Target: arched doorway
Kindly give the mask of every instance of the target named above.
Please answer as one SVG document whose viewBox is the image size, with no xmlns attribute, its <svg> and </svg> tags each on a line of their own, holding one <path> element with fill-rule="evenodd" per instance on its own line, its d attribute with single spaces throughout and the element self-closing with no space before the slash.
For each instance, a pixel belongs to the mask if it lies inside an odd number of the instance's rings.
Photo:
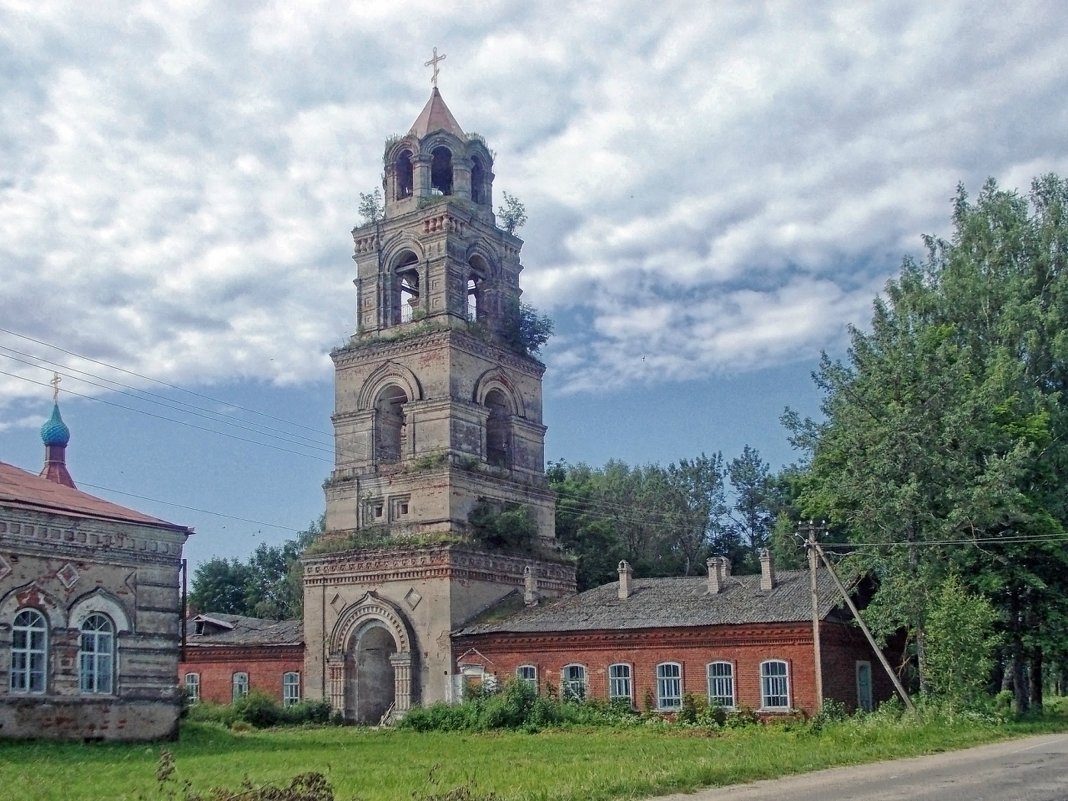
<svg viewBox="0 0 1068 801">
<path fill-rule="evenodd" d="M 362 724 L 377 724 L 396 703 L 396 690 L 395 671 L 392 659 L 399 649 L 393 635 L 385 625 L 377 621 L 368 623 L 353 636 L 351 649 L 347 657 L 349 664 L 346 697 L 346 718 Z"/>
</svg>

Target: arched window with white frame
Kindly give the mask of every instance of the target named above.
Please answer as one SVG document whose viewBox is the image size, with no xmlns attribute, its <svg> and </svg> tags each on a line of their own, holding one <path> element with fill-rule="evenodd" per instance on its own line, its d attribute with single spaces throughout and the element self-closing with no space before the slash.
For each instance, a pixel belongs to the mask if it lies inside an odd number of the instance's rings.
<svg viewBox="0 0 1068 801">
<path fill-rule="evenodd" d="M 681 708 L 682 696 L 682 666 L 678 663 L 662 663 L 657 666 L 657 709 L 663 711 L 672 711 Z"/>
<path fill-rule="evenodd" d="M 103 614 L 93 612 L 83 621 L 80 628 L 79 651 L 79 688 L 82 693 L 95 694 L 109 694 L 113 693 L 115 657 L 115 632 L 113 622 Z"/>
<path fill-rule="evenodd" d="M 247 672 L 236 672 L 232 674 L 232 700 L 236 702 L 249 694 L 249 676 Z"/>
<path fill-rule="evenodd" d="M 538 683 L 538 674 L 536 665 L 527 664 L 516 667 L 516 676 L 518 680 L 525 682 L 537 689 Z"/>
<path fill-rule="evenodd" d="M 283 673 L 283 706 L 289 706 L 294 705 L 300 702 L 301 691 L 300 688 L 300 673 L 294 671 Z"/>
<path fill-rule="evenodd" d="M 11 662 L 9 682 L 10 691 L 14 693 L 45 693 L 47 684 L 47 671 L 48 651 L 47 622 L 45 616 L 35 609 L 21 609 L 14 617 L 12 629 Z"/>
<path fill-rule="evenodd" d="M 733 664 L 725 661 L 715 661 L 707 665 L 708 700 L 710 704 L 714 704 L 720 707 L 729 709 L 735 707 L 734 685 Z"/>
<path fill-rule="evenodd" d="M 772 710 L 785 710 L 790 708 L 789 677 L 788 663 L 782 660 L 768 660 L 761 663 L 761 705 L 763 709 Z"/>
<path fill-rule="evenodd" d="M 571 664 L 564 667 L 561 673 L 561 696 L 564 700 L 583 701 L 587 696 L 588 685 L 586 667 L 580 664 Z"/>
<path fill-rule="evenodd" d="M 200 703 L 200 674 L 196 672 L 187 672 L 184 677 L 185 691 L 187 701 L 190 705 Z"/>
<path fill-rule="evenodd" d="M 632 676 L 631 665 L 623 663 L 609 665 L 609 701 L 626 701 L 633 704 Z"/>
</svg>

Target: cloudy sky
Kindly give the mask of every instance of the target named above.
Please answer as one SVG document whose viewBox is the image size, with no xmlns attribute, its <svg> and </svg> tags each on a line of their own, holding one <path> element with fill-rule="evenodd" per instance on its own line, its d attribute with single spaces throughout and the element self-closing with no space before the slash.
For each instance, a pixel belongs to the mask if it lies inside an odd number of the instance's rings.
<svg viewBox="0 0 1068 801">
<path fill-rule="evenodd" d="M 786 404 L 814 413 L 819 402 L 808 376 L 822 350 L 842 354 L 847 324 L 865 325 L 873 297 L 926 233 L 947 234 L 951 195 L 959 181 L 975 193 L 987 176 L 1024 191 L 1038 173 L 1068 173 L 1068 16 L 1058 2 L 714 3 L 562 2 L 197 2 L 105 3 L 0 0 L 0 459 L 36 470 L 42 459 L 37 429 L 49 412 L 52 370 L 63 373 L 61 405 L 72 430 L 71 469 L 82 488 L 198 529 L 189 556 L 243 555 L 258 541 L 280 541 L 319 513 L 331 456 L 332 373 L 328 353 L 354 330 L 352 240 L 358 195 L 380 183 L 383 141 L 408 129 L 430 94 L 430 50 L 446 53 L 438 86 L 463 128 L 484 135 L 496 153 L 495 184 L 526 203 L 524 297 L 556 320 L 557 335 L 545 351 L 548 457 L 599 464 L 611 458 L 663 462 L 721 449 L 729 458 L 751 442 L 775 465 L 792 459 L 777 418 Z"/>
</svg>

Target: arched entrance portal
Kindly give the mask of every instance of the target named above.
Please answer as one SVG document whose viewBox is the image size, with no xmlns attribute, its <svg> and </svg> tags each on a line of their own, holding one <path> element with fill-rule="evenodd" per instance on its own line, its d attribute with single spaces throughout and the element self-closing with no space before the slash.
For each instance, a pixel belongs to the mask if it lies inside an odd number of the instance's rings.
<svg viewBox="0 0 1068 801">
<path fill-rule="evenodd" d="M 394 720 L 401 718 L 410 708 L 417 691 L 413 686 L 414 671 L 411 629 L 405 617 L 395 605 L 371 591 L 342 611 L 333 628 L 330 639 L 330 652 L 327 660 L 331 706 L 344 714 L 346 721 L 377 725 L 385 717 Z"/>
<path fill-rule="evenodd" d="M 366 625 L 354 638 L 348 661 L 346 696 L 346 718 L 362 724 L 377 724 L 395 706 L 396 696 L 394 669 L 390 659 L 397 653 L 397 645 L 391 633 L 381 623 L 373 622 Z"/>
</svg>

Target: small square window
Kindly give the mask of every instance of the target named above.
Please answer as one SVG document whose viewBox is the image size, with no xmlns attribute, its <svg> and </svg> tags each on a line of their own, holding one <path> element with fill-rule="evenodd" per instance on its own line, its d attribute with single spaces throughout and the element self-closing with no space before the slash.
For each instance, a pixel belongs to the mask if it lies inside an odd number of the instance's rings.
<svg viewBox="0 0 1068 801">
<path fill-rule="evenodd" d="M 410 496 L 390 498 L 390 519 L 394 521 L 402 519 L 409 514 L 410 502 Z"/>
</svg>

